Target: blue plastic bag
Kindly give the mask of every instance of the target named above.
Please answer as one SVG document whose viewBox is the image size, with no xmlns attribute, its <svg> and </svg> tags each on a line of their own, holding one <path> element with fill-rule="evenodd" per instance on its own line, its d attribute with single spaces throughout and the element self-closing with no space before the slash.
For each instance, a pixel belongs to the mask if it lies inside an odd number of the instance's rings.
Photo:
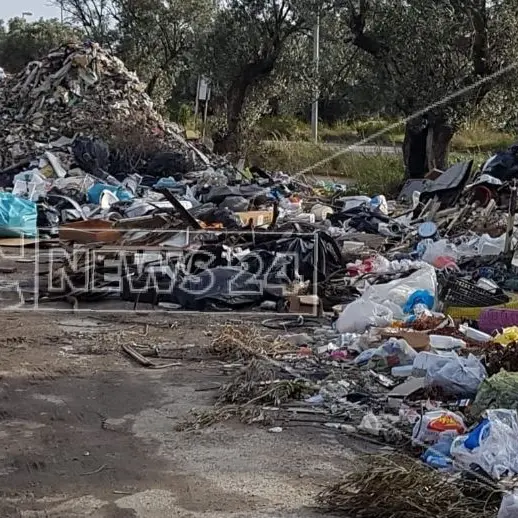
<svg viewBox="0 0 518 518">
<path fill-rule="evenodd" d="M 104 190 L 110 191 L 115 194 L 120 201 L 124 201 L 132 199 L 133 197 L 131 193 L 122 187 L 119 187 L 101 183 L 95 183 L 87 192 L 87 198 L 89 203 L 99 204 L 101 195 Z"/>
<path fill-rule="evenodd" d="M 37 205 L 33 202 L 16 196 L 11 193 L 0 192 L 0 237 L 17 237 L 21 236 L 30 237 L 35 237 L 37 233 Z"/>
<path fill-rule="evenodd" d="M 403 309 L 404 313 L 408 314 L 413 312 L 416 306 L 425 306 L 429 309 L 433 309 L 435 301 L 434 297 L 429 291 L 425 290 L 415 290 L 409 297 Z"/>
</svg>

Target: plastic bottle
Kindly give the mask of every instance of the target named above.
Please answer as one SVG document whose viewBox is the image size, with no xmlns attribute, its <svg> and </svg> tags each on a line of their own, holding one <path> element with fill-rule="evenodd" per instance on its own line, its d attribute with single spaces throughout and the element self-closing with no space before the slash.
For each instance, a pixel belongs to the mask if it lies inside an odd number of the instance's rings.
<svg viewBox="0 0 518 518">
<path fill-rule="evenodd" d="M 458 329 L 462 333 L 467 337 L 473 340 L 480 342 L 487 342 L 491 341 L 491 336 L 488 334 L 476 329 L 470 327 L 466 325 L 460 325 Z"/>
<path fill-rule="evenodd" d="M 439 440 L 431 447 L 426 450 L 422 458 L 429 465 L 437 469 L 447 470 L 452 467 L 452 460 L 450 456 L 450 451 L 453 440 L 453 435 L 447 432 L 445 433 L 441 433 Z"/>
</svg>

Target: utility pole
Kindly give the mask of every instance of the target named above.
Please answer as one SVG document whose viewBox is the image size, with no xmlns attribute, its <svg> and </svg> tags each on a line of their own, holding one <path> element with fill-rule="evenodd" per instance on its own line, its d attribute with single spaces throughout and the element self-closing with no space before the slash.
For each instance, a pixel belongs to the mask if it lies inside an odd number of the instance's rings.
<svg viewBox="0 0 518 518">
<path fill-rule="evenodd" d="M 311 126 L 312 138 L 315 143 L 318 142 L 318 109 L 319 87 L 319 53 L 320 41 L 319 43 L 320 35 L 320 15 L 317 13 L 316 22 L 313 31 L 313 57 L 314 73 L 313 98 L 311 116 Z"/>
</svg>

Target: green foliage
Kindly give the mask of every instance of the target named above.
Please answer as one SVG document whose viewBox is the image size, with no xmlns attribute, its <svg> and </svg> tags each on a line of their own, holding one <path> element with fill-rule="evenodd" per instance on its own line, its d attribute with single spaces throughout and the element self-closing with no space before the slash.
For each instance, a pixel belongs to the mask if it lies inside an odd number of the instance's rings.
<svg viewBox="0 0 518 518">
<path fill-rule="evenodd" d="M 212 20 L 213 0 L 112 0 L 117 15 L 119 32 L 118 51 L 128 65 L 137 70 L 140 77 L 148 83 L 148 93 L 161 101 L 168 98 L 181 73 L 193 66 L 192 53 L 197 39 L 201 38 Z"/>
<path fill-rule="evenodd" d="M 15 73 L 23 69 L 28 62 L 41 58 L 54 48 L 69 41 L 78 41 L 81 37 L 81 31 L 61 23 L 56 20 L 41 20 L 30 23 L 21 18 L 14 18 L 9 21 L 7 30 L 0 30 L 0 64 L 8 72 Z"/>
<path fill-rule="evenodd" d="M 213 0 L 52 0 L 56 5 L 63 6 L 68 18 L 83 29 L 86 34 L 91 38 L 115 51 L 128 67 L 135 70 L 143 81 L 147 82 L 147 93 L 151 95 L 160 107 L 164 108 L 181 75 L 196 68 L 193 52 L 195 45 L 204 35 L 211 23 L 214 9 Z"/>
<path fill-rule="evenodd" d="M 185 104 L 181 104 L 178 110 L 178 114 L 176 119 L 178 123 L 184 126 L 188 126 L 187 125 L 192 116 L 192 112 L 191 107 Z"/>
<path fill-rule="evenodd" d="M 113 46 L 120 36 L 119 32 L 116 5 L 110 0 L 50 0 L 56 7 L 61 9 L 66 16 L 67 20 L 82 30 L 88 39 L 92 40 L 98 43 L 102 46 L 113 50 Z"/>
</svg>

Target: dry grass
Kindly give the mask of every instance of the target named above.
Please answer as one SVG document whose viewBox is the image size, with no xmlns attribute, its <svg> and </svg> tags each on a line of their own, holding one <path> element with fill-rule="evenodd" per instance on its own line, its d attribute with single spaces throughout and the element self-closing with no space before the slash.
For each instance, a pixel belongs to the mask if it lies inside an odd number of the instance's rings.
<svg viewBox="0 0 518 518">
<path fill-rule="evenodd" d="M 496 511 L 491 495 L 498 501 L 498 495 L 485 485 L 470 481 L 470 485 L 480 485 L 478 495 L 484 495 L 481 500 L 468 497 L 462 492 L 460 482 L 439 473 L 421 462 L 402 455 L 370 455 L 362 459 L 351 473 L 347 474 L 341 482 L 327 489 L 318 496 L 319 503 L 329 510 L 358 518 L 436 518 L 440 517 L 457 518 L 495 518 Z"/>
<path fill-rule="evenodd" d="M 230 325 L 225 325 L 218 329 L 212 342 L 209 348 L 209 352 L 216 356 L 229 361 L 242 360 L 249 360 L 255 358 L 274 357 L 289 353 L 297 352 L 297 348 L 284 341 L 268 336 L 263 335 L 254 327 L 238 327 Z"/>
<path fill-rule="evenodd" d="M 287 401 L 296 399 L 300 399 L 304 396 L 314 392 L 313 387 L 307 381 L 303 380 L 274 379 L 273 375 L 274 371 L 257 371 L 256 365 L 249 365 L 243 369 L 240 373 L 227 384 L 223 385 L 221 389 L 218 404 L 242 404 L 243 407 L 254 404 L 269 404 L 278 406 Z M 265 377 L 261 379 L 256 376 L 261 373 Z"/>
<path fill-rule="evenodd" d="M 314 392 L 315 388 L 310 382 L 300 379 L 282 379 L 282 368 L 269 358 L 283 354 L 296 352 L 297 348 L 286 343 L 260 334 L 256 327 L 243 328 L 227 325 L 219 329 L 210 347 L 210 352 L 226 360 L 247 362 L 231 380 L 220 388 L 219 395 L 215 408 L 206 410 L 193 409 L 188 417 L 175 428 L 180 431 L 196 430 L 235 418 L 247 424 L 254 422 L 268 423 L 271 421 L 262 409 L 262 405 L 279 405 L 291 399 L 296 399 Z"/>
<path fill-rule="evenodd" d="M 516 141 L 516 137 L 509 133 L 496 130 L 486 123 L 474 120 L 466 123 L 454 136 L 452 142 L 452 148 L 457 151 L 468 152 L 491 152 L 507 148 Z"/>
<path fill-rule="evenodd" d="M 271 362 L 261 359 L 252 359 L 249 363 L 238 372 L 229 382 L 221 387 L 218 400 L 218 404 L 240 404 L 247 403 L 257 397 L 270 385 L 279 377 L 279 370 Z"/>
<path fill-rule="evenodd" d="M 192 409 L 188 417 L 177 425 L 176 424 L 175 431 L 192 431 L 210 427 L 210 426 L 236 418 L 241 422 L 245 424 L 250 424 L 258 422 L 265 424 L 270 423 L 269 419 L 261 408 L 256 406 L 245 407 L 237 406 L 226 406 L 224 407 L 215 408 L 204 410 Z"/>
</svg>

